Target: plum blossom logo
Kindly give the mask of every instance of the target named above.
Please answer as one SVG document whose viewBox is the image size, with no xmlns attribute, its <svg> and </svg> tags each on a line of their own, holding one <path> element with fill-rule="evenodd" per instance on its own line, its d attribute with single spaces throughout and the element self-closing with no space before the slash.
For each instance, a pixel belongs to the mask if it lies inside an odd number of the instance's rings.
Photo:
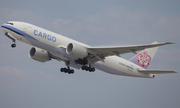
<svg viewBox="0 0 180 108">
<path fill-rule="evenodd" d="M 143 67 L 147 67 L 148 66 L 150 61 L 151 61 L 151 57 L 149 56 L 147 51 L 145 50 L 143 51 L 138 54 L 137 55 L 139 65 Z"/>
</svg>

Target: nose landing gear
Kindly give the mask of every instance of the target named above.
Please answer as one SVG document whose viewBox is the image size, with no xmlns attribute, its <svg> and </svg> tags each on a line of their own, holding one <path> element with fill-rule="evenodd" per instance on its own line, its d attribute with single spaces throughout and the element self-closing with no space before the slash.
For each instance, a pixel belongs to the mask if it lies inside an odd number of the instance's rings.
<svg viewBox="0 0 180 108">
<path fill-rule="evenodd" d="M 15 43 L 11 44 L 11 47 L 14 48 L 16 47 L 15 41 L 16 41 L 12 36 L 10 33 L 6 32 L 5 35 L 9 38 Z"/>
</svg>

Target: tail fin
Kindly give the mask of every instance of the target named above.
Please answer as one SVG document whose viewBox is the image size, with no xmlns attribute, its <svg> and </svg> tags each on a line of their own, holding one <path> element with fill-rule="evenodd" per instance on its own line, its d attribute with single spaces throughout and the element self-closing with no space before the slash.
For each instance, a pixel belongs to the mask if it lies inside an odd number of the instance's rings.
<svg viewBox="0 0 180 108">
<path fill-rule="evenodd" d="M 146 68 L 148 67 L 150 62 L 153 58 L 158 49 L 158 47 L 153 47 L 155 48 L 149 48 L 142 51 L 135 56 L 130 59 L 130 61 L 144 68 L 144 69 L 148 69 Z M 159 42 L 154 41 L 156 42 L 151 43 L 153 44 L 157 44 Z"/>
</svg>

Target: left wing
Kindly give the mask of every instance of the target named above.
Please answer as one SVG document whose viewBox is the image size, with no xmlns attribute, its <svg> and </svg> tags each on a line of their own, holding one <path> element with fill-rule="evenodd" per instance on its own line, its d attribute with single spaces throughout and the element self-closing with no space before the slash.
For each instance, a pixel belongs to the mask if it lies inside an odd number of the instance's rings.
<svg viewBox="0 0 180 108">
<path fill-rule="evenodd" d="M 175 44 L 172 42 L 167 42 L 163 43 L 158 43 L 152 44 L 142 45 L 130 46 L 114 47 L 88 47 L 87 49 L 90 54 L 90 57 L 89 55 L 88 60 L 92 63 L 100 60 L 101 61 L 102 61 L 106 58 L 104 57 L 115 55 L 119 56 L 119 54 L 130 53 L 128 52 L 136 53 L 136 51 L 145 50 L 143 49 L 149 48 L 156 47 L 168 44 Z"/>
</svg>

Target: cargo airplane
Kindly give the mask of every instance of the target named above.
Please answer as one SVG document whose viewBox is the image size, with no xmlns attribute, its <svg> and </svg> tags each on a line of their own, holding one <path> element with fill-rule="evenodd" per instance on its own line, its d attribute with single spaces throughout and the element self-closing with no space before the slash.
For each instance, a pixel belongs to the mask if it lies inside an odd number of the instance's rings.
<svg viewBox="0 0 180 108">
<path fill-rule="evenodd" d="M 93 72 L 97 69 L 111 74 L 118 75 L 136 77 L 149 78 L 153 78 L 156 76 L 153 74 L 176 73 L 175 71 L 163 70 L 151 70 L 147 69 L 157 50 L 159 46 L 170 44 L 173 44 L 173 42 L 158 43 L 156 41 L 151 44 L 141 45 L 128 46 L 106 47 L 93 47 L 74 40 L 53 32 L 49 31 L 37 26 L 28 23 L 15 21 L 9 21 L 1 26 L 5 33 L 5 35 L 13 41 L 12 48 L 16 47 L 15 41 L 18 40 L 33 46 L 29 52 L 29 57 L 37 61 L 41 62 L 45 62 L 50 60 L 55 59 L 59 61 L 64 61 L 66 66 L 65 68 L 61 68 L 60 71 L 65 73 L 72 74 L 75 72 L 72 68 L 81 69 L 86 71 Z M 125 60 L 118 55 L 125 53 L 135 53 L 136 55 L 129 60 Z M 141 51 L 137 55 L 135 51 Z"/>
</svg>

